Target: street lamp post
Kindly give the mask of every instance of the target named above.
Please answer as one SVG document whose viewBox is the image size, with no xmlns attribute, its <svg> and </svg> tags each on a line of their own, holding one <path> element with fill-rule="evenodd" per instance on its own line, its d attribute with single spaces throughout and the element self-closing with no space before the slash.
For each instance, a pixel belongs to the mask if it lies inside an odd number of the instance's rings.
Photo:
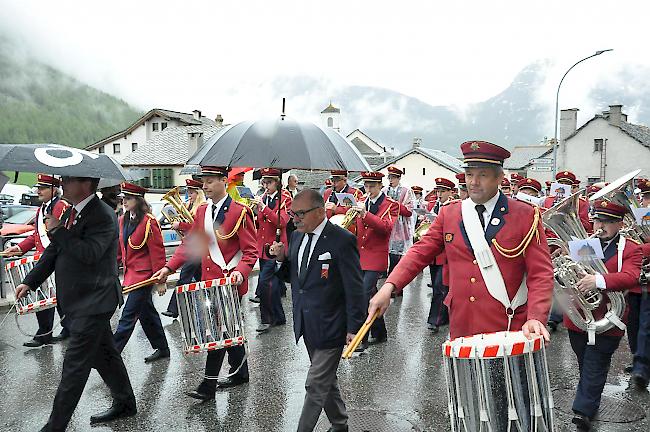
<svg viewBox="0 0 650 432">
<path fill-rule="evenodd" d="M 561 86 L 565 78 L 572 69 L 579 64 L 589 59 L 600 55 L 606 52 L 613 51 L 613 49 L 606 49 L 597 51 L 593 54 L 580 60 L 571 66 L 564 74 L 561 79 L 557 88 L 555 104 L 555 113 L 554 132 L 553 147 L 554 145 L 553 154 L 553 177 L 554 179 L 557 172 L 557 159 L 558 137 L 558 127 L 559 105 L 559 94 Z"/>
</svg>

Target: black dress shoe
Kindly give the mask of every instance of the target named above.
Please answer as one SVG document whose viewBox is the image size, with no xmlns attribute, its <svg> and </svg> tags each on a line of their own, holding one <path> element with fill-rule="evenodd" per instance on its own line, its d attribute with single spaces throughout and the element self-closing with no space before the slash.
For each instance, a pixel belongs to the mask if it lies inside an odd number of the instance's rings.
<svg viewBox="0 0 650 432">
<path fill-rule="evenodd" d="M 27 347 L 32 348 L 40 347 L 44 345 L 48 345 L 52 343 L 52 338 L 47 339 L 47 338 L 35 338 L 31 340 L 24 343 L 23 342 L 23 346 Z"/>
<path fill-rule="evenodd" d="M 581 432 L 586 431 L 590 431 L 591 429 L 591 422 L 589 418 L 583 415 L 579 414 L 575 414 L 572 420 L 572 423 L 576 425 L 576 429 Z"/>
<path fill-rule="evenodd" d="M 368 343 L 364 341 L 362 341 L 357 347 L 355 350 L 355 352 L 364 352 L 368 347 Z"/>
<path fill-rule="evenodd" d="M 172 318 L 176 319 L 177 317 L 178 319 L 178 314 L 170 311 L 163 311 L 165 312 L 161 312 L 161 315 Z"/>
<path fill-rule="evenodd" d="M 251 297 L 250 299 L 249 297 L 249 302 L 256 303 L 260 303 L 260 298 L 258 297 Z"/>
<path fill-rule="evenodd" d="M 631 381 L 637 388 L 641 389 L 645 389 L 648 387 L 648 383 L 649 383 L 648 379 L 638 374 L 634 373 L 632 373 L 631 377 Z"/>
<path fill-rule="evenodd" d="M 145 363 L 148 363 L 156 361 L 162 359 L 171 357 L 170 356 L 170 352 L 168 348 L 164 349 L 157 349 L 150 355 L 144 359 Z"/>
<path fill-rule="evenodd" d="M 624 370 L 625 373 L 632 373 L 633 369 L 633 365 L 629 365 L 625 367 Z"/>
<path fill-rule="evenodd" d="M 185 394 L 190 397 L 204 402 L 207 401 L 214 399 L 215 395 L 214 393 L 203 393 L 202 391 L 196 390 L 192 390 L 194 391 L 186 392 Z"/>
<path fill-rule="evenodd" d="M 248 378 L 232 377 L 227 377 L 229 378 L 224 378 L 218 379 L 217 384 L 217 388 L 221 388 L 220 389 L 232 387 L 250 382 Z"/>
<path fill-rule="evenodd" d="M 54 342 L 60 342 L 65 340 L 69 338 L 71 336 L 70 335 L 69 331 L 63 330 L 59 333 L 59 335 L 53 337 L 52 340 Z"/>
<path fill-rule="evenodd" d="M 368 343 L 371 344 L 378 344 L 387 342 L 387 335 L 384 335 L 384 336 L 372 338 L 369 339 Z"/>
<path fill-rule="evenodd" d="M 556 332 L 558 327 L 558 323 L 554 321 L 549 321 L 547 324 L 551 332 Z"/>
<path fill-rule="evenodd" d="M 347 424 L 344 428 L 336 428 L 333 426 L 329 428 L 327 432 L 347 432 L 349 431 Z"/>
<path fill-rule="evenodd" d="M 108 422 L 120 418 L 134 416 L 137 412 L 135 404 L 131 405 L 132 404 L 127 405 L 119 403 L 114 403 L 108 410 L 104 412 L 90 417 L 90 423 L 93 424 Z"/>
<path fill-rule="evenodd" d="M 280 321 L 272 323 L 272 326 L 281 326 L 286 325 L 286 321 Z"/>
<path fill-rule="evenodd" d="M 266 324 L 262 323 L 257 329 L 256 327 L 256 332 L 260 333 L 264 333 L 268 331 L 271 327 L 271 324 Z"/>
</svg>

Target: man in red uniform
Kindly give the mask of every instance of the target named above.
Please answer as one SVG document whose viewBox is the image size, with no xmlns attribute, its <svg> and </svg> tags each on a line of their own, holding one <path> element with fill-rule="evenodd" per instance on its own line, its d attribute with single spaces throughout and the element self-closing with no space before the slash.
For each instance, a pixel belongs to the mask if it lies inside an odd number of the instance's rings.
<svg viewBox="0 0 650 432">
<path fill-rule="evenodd" d="M 226 192 L 228 169 L 223 167 L 203 166 L 200 174 L 204 180 L 203 189 L 209 201 L 198 209 L 190 234 L 207 243 L 207 252 L 201 249 L 202 280 L 209 280 L 229 276 L 235 279 L 240 297 L 248 291 L 247 279 L 258 257 L 256 234 L 252 211 L 247 207 L 234 201 Z M 217 387 L 224 388 L 246 383 L 249 379 L 247 362 L 243 362 L 245 350 L 241 345 L 231 348 L 209 351 L 206 363 L 205 378 L 196 390 L 186 394 L 191 397 L 202 400 L 213 399 Z M 162 282 L 180 267 L 193 252 L 189 246 L 182 244 L 164 267 L 154 274 Z M 217 380 L 212 379 L 220 372 L 225 353 L 227 351 L 231 377 Z"/>
<path fill-rule="evenodd" d="M 275 273 L 275 259 L 268 256 L 267 247 L 277 241 L 276 236 L 278 230 L 280 230 L 280 240 L 283 244 L 287 244 L 287 225 L 290 219 L 287 212 L 291 205 L 292 199 L 290 193 L 282 188 L 281 177 L 281 170 L 273 168 L 265 168 L 261 170 L 262 181 L 265 191 L 262 196 L 251 199 L 251 203 L 257 207 L 257 243 L 260 268 L 256 293 L 260 301 L 261 326 L 256 330 L 261 333 L 267 332 L 273 326 L 286 324 L 286 319 L 281 300 L 281 295 L 284 290 L 283 283 Z"/>
<path fill-rule="evenodd" d="M 29 236 L 18 245 L 10 247 L 5 250 L 5 256 L 20 256 L 34 248 L 37 254 L 42 254 L 45 248 L 49 246 L 50 242 L 44 220 L 44 216 L 50 214 L 59 220 L 69 206 L 67 202 L 61 199 L 59 191 L 60 180 L 49 175 L 39 173 L 36 186 L 39 201 L 41 205 L 37 212 L 35 229 Z M 53 328 L 54 318 L 54 307 L 43 311 L 36 312 L 36 316 L 39 327 L 37 332 L 33 339 L 24 343 L 24 347 L 38 347 L 56 341 L 60 341 L 69 337 L 69 332 L 65 326 L 66 320 L 62 321 L 63 328 L 59 336 L 52 337 L 51 333 Z M 61 310 L 57 304 L 60 318 L 64 316 Z"/>
<path fill-rule="evenodd" d="M 360 255 L 361 268 L 363 272 L 363 283 L 366 305 L 377 291 L 377 283 L 381 274 L 388 269 L 389 242 L 395 221 L 399 213 L 399 204 L 385 195 L 382 191 L 382 184 L 383 172 L 362 172 L 362 177 L 367 195 L 365 201 L 352 208 L 359 212 L 356 219 L 357 233 L 357 244 Z M 373 338 L 373 343 L 379 343 L 387 341 L 387 332 L 383 317 L 375 321 L 370 331 Z M 364 350 L 367 346 L 368 336 L 367 334 L 358 350 Z"/>
<path fill-rule="evenodd" d="M 503 176 L 503 161 L 511 154 L 505 149 L 484 141 L 470 141 L 462 144 L 469 199 L 452 203 L 443 208 L 426 235 L 412 247 L 378 293 L 370 302 L 369 317 L 376 312 L 383 314 L 390 304 L 390 294 L 393 289 L 401 290 L 427 265 L 444 250 L 449 264 L 450 291 L 445 301 L 450 311 L 450 334 L 452 338 L 469 335 L 507 330 L 523 330 L 524 335 L 538 334 L 550 339 L 544 324 L 548 316 L 553 286 L 553 271 L 547 244 L 538 209 L 526 203 L 508 198 L 498 190 Z M 528 292 L 520 291 L 525 277 Z M 488 291 L 488 282 L 493 289 Z"/>
<path fill-rule="evenodd" d="M 502 193 L 508 197 L 511 197 L 512 195 L 511 187 L 511 183 L 508 179 L 504 177 L 501 183 L 500 189 Z"/>
<path fill-rule="evenodd" d="M 511 192 L 511 196 L 514 197 L 518 192 L 518 186 L 517 186 L 519 182 L 520 181 L 524 179 L 525 178 L 517 173 L 511 173 L 510 178 Z"/>
<path fill-rule="evenodd" d="M 620 237 L 619 232 L 623 225 L 623 218 L 628 209 L 611 202 L 601 201 L 595 204 L 594 230 L 603 230 L 598 236 L 603 247 L 605 265 L 608 270 L 607 274 L 586 275 L 578 282 L 577 287 L 583 293 L 600 289 L 606 299 L 606 291 L 624 291 L 637 287 L 642 257 L 641 248 L 632 241 Z M 597 413 L 613 354 L 618 347 L 624 332 L 625 325 L 622 329 L 615 326 L 606 332 L 595 335 L 595 344 L 588 345 L 588 335 L 577 327 L 566 315 L 563 322 L 568 330 L 571 346 L 577 357 L 580 373 L 580 378 L 572 408 L 575 414 L 573 421 L 579 431 L 591 431 L 591 421 Z M 607 311 L 607 301 L 603 300 L 593 315 L 598 318 L 603 316 Z M 622 318 L 624 324 L 627 320 L 627 310 Z"/>
<path fill-rule="evenodd" d="M 592 232 L 591 222 L 589 220 L 589 202 L 584 198 L 580 196 L 578 207 L 578 215 L 583 226 L 588 233 Z M 569 171 L 561 171 L 556 174 L 556 181 L 561 184 L 571 185 L 572 189 L 574 184 L 577 180 L 575 174 Z M 546 208 L 550 208 L 562 200 L 555 196 L 548 196 L 544 202 L 543 207 Z"/>
<path fill-rule="evenodd" d="M 468 198 L 469 194 L 468 194 L 466 182 L 465 177 L 465 173 L 463 172 L 455 175 L 456 178 L 458 182 L 458 189 L 459 199 L 463 200 L 467 198 Z"/>
<path fill-rule="evenodd" d="M 151 209 L 144 197 L 147 189 L 131 183 L 122 183 L 121 188 L 123 197 L 125 212 L 119 219 L 119 235 L 118 262 L 122 263 L 124 270 L 123 286 L 126 287 L 150 279 L 154 271 L 164 266 L 166 257 L 161 229 L 155 216 L 150 213 Z M 155 352 L 144 359 L 147 363 L 170 357 L 170 353 L 163 327 L 159 316 L 152 299 L 152 284 L 130 292 L 120 318 L 114 337 L 116 348 L 121 353 L 133 332 L 138 320 Z"/>
<path fill-rule="evenodd" d="M 443 303 L 448 291 L 448 287 L 443 280 L 445 275 L 447 259 L 444 251 L 436 256 L 434 261 L 429 267 L 431 278 L 431 285 L 433 291 L 427 323 L 428 329 L 434 333 L 438 333 L 439 327 L 449 323 L 448 309 Z M 435 179 L 435 187 L 438 192 L 438 201 L 432 209 L 438 215 L 444 206 L 453 201 L 453 189 L 455 186 L 452 180 L 440 177 Z"/>
<path fill-rule="evenodd" d="M 362 192 L 352 186 L 348 185 L 347 180 L 348 172 L 345 170 L 333 170 L 331 173 L 331 179 L 332 187 L 325 190 L 323 196 L 328 219 L 337 214 L 345 214 L 349 208 L 339 204 L 336 193 L 348 193 L 353 195 L 357 201 L 361 200 L 363 196 Z"/>
</svg>

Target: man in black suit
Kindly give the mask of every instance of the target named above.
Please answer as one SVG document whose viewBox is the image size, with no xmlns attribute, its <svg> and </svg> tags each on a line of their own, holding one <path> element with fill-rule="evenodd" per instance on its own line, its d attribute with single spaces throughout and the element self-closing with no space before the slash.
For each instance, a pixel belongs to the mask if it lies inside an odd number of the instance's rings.
<svg viewBox="0 0 650 432">
<path fill-rule="evenodd" d="M 344 345 L 351 341 L 365 320 L 363 282 L 358 249 L 355 236 L 348 231 L 330 223 L 326 218 L 324 199 L 317 191 L 306 189 L 296 195 L 292 203 L 290 214 L 297 228 L 289 243 L 288 253 L 282 243 L 273 243 L 271 253 L 279 261 L 286 261 L 285 267 L 289 272 L 292 290 L 294 329 L 296 341 L 303 337 L 311 362 L 305 385 L 306 395 L 298 427 L 299 432 L 313 431 L 323 408 L 332 426 L 329 431 L 347 431 L 348 415 L 339 390 L 336 373 Z"/>
<path fill-rule="evenodd" d="M 90 417 L 91 424 L 109 421 L 120 417 L 133 416 L 136 412 L 136 403 L 126 368 L 114 344 L 110 323 L 110 319 L 117 307 L 123 303 L 117 265 L 118 231 L 115 212 L 95 195 L 99 179 L 80 177 L 62 177 L 64 197 L 74 205 L 59 220 L 50 215 L 45 222 L 51 242 L 33 269 L 16 289 L 17 298 L 25 296 L 28 290 L 38 287 L 55 271 L 57 289 L 57 299 L 70 322 L 71 338 L 65 354 L 61 381 L 58 388 L 49 420 L 41 431 L 61 431 L 65 430 L 80 398 L 92 368 L 96 369 L 110 389 L 114 401 L 109 411 Z"/>
</svg>

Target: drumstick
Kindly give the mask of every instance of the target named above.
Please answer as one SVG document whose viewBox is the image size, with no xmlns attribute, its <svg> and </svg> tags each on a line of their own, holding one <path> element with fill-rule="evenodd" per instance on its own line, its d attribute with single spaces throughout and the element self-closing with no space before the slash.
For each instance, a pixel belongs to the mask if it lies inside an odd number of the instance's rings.
<svg viewBox="0 0 650 432">
<path fill-rule="evenodd" d="M 5 251 L 0 251 L 0 257 L 6 257 L 10 256 L 10 253 Z"/>
<path fill-rule="evenodd" d="M 379 317 L 379 309 L 372 317 L 370 321 L 364 323 L 355 336 L 342 355 L 342 359 L 343 358 L 349 359 L 355 351 L 363 339 L 370 329 L 375 320 Z"/>
<path fill-rule="evenodd" d="M 153 283 L 158 281 L 158 277 L 153 277 L 148 279 L 131 285 L 124 288 L 122 292 L 124 294 L 126 294 L 130 292 L 141 288 L 152 284 Z"/>
</svg>

